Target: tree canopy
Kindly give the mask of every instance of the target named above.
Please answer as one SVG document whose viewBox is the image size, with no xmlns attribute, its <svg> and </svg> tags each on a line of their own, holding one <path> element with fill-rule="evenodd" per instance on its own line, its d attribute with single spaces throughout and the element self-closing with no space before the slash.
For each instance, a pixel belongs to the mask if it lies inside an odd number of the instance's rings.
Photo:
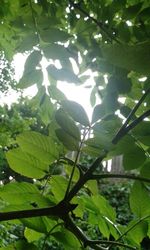
<svg viewBox="0 0 150 250">
<path fill-rule="evenodd" d="M 2 60 L 4 56 L 6 62 L 12 62 L 15 55 L 20 52 L 27 57 L 21 79 L 15 86 L 18 90 L 23 90 L 36 84 L 38 92 L 28 103 L 28 115 L 16 106 L 12 115 L 2 109 L 1 114 L 0 135 L 0 143 L 4 162 L 11 171 L 8 183 L 1 179 L 0 196 L 0 203 L 1 207 L 0 218 L 1 223 L 7 222 L 23 225 L 23 237 L 18 238 L 8 245 L 2 245 L 0 249 L 46 249 L 46 243 L 51 236 L 63 244 L 64 249 L 99 249 L 103 250 L 118 249 L 142 249 L 141 244 L 143 239 L 150 236 L 150 197 L 149 193 L 150 175 L 150 123 L 149 119 L 150 111 L 150 90 L 149 86 L 150 70 L 150 2 L 145 0 L 97 0 L 93 1 L 53 0 L 2 0 L 0 8 L 0 47 Z M 130 180 L 132 184 L 129 199 L 130 208 L 133 215 L 131 221 L 127 224 L 120 224 L 116 219 L 116 212 L 109 202 L 100 192 L 98 185 L 105 179 L 119 178 Z M 90 77 L 91 73 L 94 77 L 94 83 L 89 86 L 91 93 L 89 100 L 93 108 L 92 119 L 90 120 L 87 113 L 80 104 L 66 98 L 63 92 L 58 89 L 57 85 L 59 81 L 78 86 L 84 84 Z M 104 172 L 104 162 L 120 154 L 123 158 L 124 174 Z M 92 227 L 97 229 L 97 239 L 92 239 L 80 228 L 79 221 L 84 221 Z M 7 74 L 6 83 L 12 87 L 12 71 L 4 64 L 1 69 Z M 91 157 L 92 163 L 83 164 L 82 156 Z M 38 241 L 43 238 L 43 244 L 39 248 Z M 6 87 L 4 79 L 2 89 Z M 11 119 L 15 119 L 14 124 Z"/>
</svg>

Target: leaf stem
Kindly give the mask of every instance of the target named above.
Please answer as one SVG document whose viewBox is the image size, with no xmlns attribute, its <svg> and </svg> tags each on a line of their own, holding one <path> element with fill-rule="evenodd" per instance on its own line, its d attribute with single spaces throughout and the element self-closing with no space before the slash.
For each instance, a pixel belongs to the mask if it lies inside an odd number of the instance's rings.
<svg viewBox="0 0 150 250">
<path fill-rule="evenodd" d="M 87 131 L 86 127 L 83 134 L 83 138 L 82 139 L 78 150 L 77 153 L 73 167 L 70 177 L 69 181 L 65 195 L 64 200 L 66 200 L 70 189 L 71 184 L 75 170 L 75 169 L 77 165 L 78 160 L 80 155 L 80 152 L 84 142 L 86 136 L 89 131 L 89 128 Z"/>
<path fill-rule="evenodd" d="M 150 217 L 150 215 L 146 215 L 148 216 L 145 216 L 140 219 L 133 225 L 120 236 L 116 241 L 119 241 L 121 239 L 128 233 L 133 229 L 140 223 L 146 219 Z M 112 245 L 111 243 L 111 247 L 110 245 L 109 250 L 111 249 Z"/>
</svg>

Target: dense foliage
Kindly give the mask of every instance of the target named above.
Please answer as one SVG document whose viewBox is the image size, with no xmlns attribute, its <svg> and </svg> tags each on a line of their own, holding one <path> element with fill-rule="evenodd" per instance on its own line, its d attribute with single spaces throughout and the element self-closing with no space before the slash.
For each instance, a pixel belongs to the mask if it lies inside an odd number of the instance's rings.
<svg viewBox="0 0 150 250">
<path fill-rule="evenodd" d="M 2 55 L 11 62 L 15 54 L 21 53 L 27 56 L 23 74 L 16 87 L 23 90 L 36 84 L 38 91 L 36 96 L 29 101 L 29 111 L 36 112 L 36 120 L 21 118 L 20 111 L 15 108 L 13 116 L 7 112 L 1 111 L 1 134 L 0 141 L 2 152 L 6 151 L 2 157 L 3 163 L 13 171 L 8 183 L 2 179 L 0 190 L 1 205 L 0 221 L 21 227 L 20 235 L 8 244 L 2 245 L 0 249 L 46 249 L 49 237 L 53 237 L 56 241 L 61 242 L 65 249 L 100 249 L 104 250 L 117 249 L 142 249 L 141 242 L 150 237 L 150 197 L 149 193 L 150 173 L 150 140 L 150 123 L 149 119 L 150 111 L 150 94 L 149 81 L 150 59 L 149 55 L 150 49 L 150 20 L 149 16 L 150 6 L 149 1 L 139 0 L 103 0 L 99 1 L 47 0 L 15 0 L 2 0 L 0 8 L 0 47 Z M 132 215 L 129 220 L 125 221 L 118 220 L 119 209 L 115 210 L 98 187 L 97 182 L 101 183 L 105 178 L 121 178 L 131 180 L 135 180 L 131 186 L 129 197 L 129 204 Z M 78 86 L 84 84 L 93 75 L 95 83 L 90 85 L 91 91 L 90 103 L 94 107 L 91 121 L 82 106 L 75 102 L 67 100 L 65 96 L 56 86 L 59 81 Z M 125 174 L 103 172 L 103 163 L 117 155 L 122 155 Z M 82 221 L 86 221 L 86 226 L 97 228 L 103 238 L 94 239 L 84 230 Z M 83 164 L 82 155 L 90 158 L 89 163 Z M 44 239 L 42 246 L 38 244 L 40 238 Z M 11 119 L 17 119 L 14 123 Z"/>
</svg>

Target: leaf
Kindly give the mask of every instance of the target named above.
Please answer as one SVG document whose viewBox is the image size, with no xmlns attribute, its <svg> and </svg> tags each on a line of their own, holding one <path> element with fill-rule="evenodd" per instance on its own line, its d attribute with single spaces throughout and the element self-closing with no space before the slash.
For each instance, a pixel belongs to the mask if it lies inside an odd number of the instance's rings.
<svg viewBox="0 0 150 250">
<path fill-rule="evenodd" d="M 65 111 L 68 112 L 71 117 L 76 121 L 85 126 L 89 126 L 90 124 L 88 117 L 85 111 L 81 105 L 76 102 L 67 100 L 63 100 L 65 101 L 62 101 L 62 105 Z"/>
<path fill-rule="evenodd" d="M 77 140 L 73 137 L 67 133 L 62 129 L 58 129 L 55 131 L 57 138 L 58 136 L 58 138 L 68 150 L 73 151 L 78 151 L 79 149 L 79 144 L 78 140 Z"/>
<path fill-rule="evenodd" d="M 28 242 L 30 243 L 36 241 L 38 241 L 43 235 L 43 234 L 36 231 L 32 229 L 26 228 L 25 227 L 24 235 Z"/>
<path fill-rule="evenodd" d="M 57 175 L 53 175 L 51 178 L 50 182 L 51 186 L 51 190 L 57 202 L 61 201 L 64 197 L 67 187 L 68 183 L 67 179 L 63 176 Z"/>
<path fill-rule="evenodd" d="M 43 123 L 47 126 L 50 122 L 51 122 L 54 109 L 54 107 L 51 101 L 49 96 L 46 94 L 45 93 L 42 99 L 42 103 L 39 104 L 41 104 L 40 107 L 39 114 Z"/>
<path fill-rule="evenodd" d="M 122 22 L 118 24 L 117 29 L 118 32 L 117 32 L 119 36 L 123 41 L 128 42 L 129 42 L 129 41 L 131 37 L 131 35 L 129 27 L 125 21 L 124 23 Z"/>
<path fill-rule="evenodd" d="M 150 214 L 150 197 L 148 193 L 143 184 L 137 181 L 136 181 L 133 186 L 131 191 L 130 198 L 130 207 L 133 213 L 134 213 L 140 218 L 142 217 Z"/>
<path fill-rule="evenodd" d="M 31 33 L 27 33 L 29 34 L 22 38 L 21 44 L 20 42 L 18 49 L 17 47 L 17 51 L 23 53 L 21 52 L 30 51 L 33 49 L 33 45 L 34 46 L 38 43 L 37 36 L 37 35 L 32 32 Z"/>
<path fill-rule="evenodd" d="M 105 237 L 108 239 L 109 239 L 110 233 L 110 231 L 107 224 L 105 220 L 102 216 L 98 216 L 98 226 L 100 231 L 103 235 Z"/>
<path fill-rule="evenodd" d="M 131 89 L 131 85 L 132 87 L 131 83 L 130 79 L 129 79 L 126 77 L 121 77 L 123 76 L 119 77 L 117 76 L 113 76 L 111 77 L 110 78 L 106 88 L 108 89 L 106 90 L 110 93 L 114 92 L 115 90 L 120 94 L 124 94 L 128 93 Z"/>
<path fill-rule="evenodd" d="M 127 170 L 136 169 L 140 167 L 145 161 L 146 160 L 146 156 L 144 150 L 139 147 L 135 145 L 131 150 L 123 155 L 123 165 L 126 171 Z"/>
<path fill-rule="evenodd" d="M 33 51 L 28 57 L 26 60 L 24 67 L 24 74 L 26 74 L 36 69 L 37 64 L 38 65 L 42 58 L 41 52 L 39 51 Z"/>
<path fill-rule="evenodd" d="M 62 110 L 64 109 L 60 109 L 58 110 L 57 110 L 55 114 L 55 118 L 60 127 L 67 133 L 76 139 L 76 140 L 80 141 L 80 133 L 79 129 L 76 125 L 73 120 L 71 120 L 67 114 Z"/>
<path fill-rule="evenodd" d="M 46 58 L 56 60 L 56 59 L 60 60 L 64 60 L 68 59 L 69 61 L 69 58 L 71 55 L 64 46 L 56 44 L 48 44 L 47 46 L 43 47 L 43 51 Z"/>
<path fill-rule="evenodd" d="M 65 94 L 54 85 L 50 85 L 49 87 L 48 85 L 48 90 L 51 98 L 55 100 L 60 100 L 58 101 L 66 100 L 66 98 Z"/>
<path fill-rule="evenodd" d="M 27 218 L 21 219 L 21 221 L 24 225 L 24 226 L 32 229 L 38 232 L 43 233 L 47 233 L 46 225 L 44 224 L 43 219 L 42 217 L 34 217 L 36 218 L 25 219 Z"/>
<path fill-rule="evenodd" d="M 23 182 L 13 182 L 5 185 L 0 188 L 0 197 L 6 202 L 12 205 L 16 205 L 36 203 L 38 207 L 39 206 L 48 206 L 50 205 L 50 201 L 48 199 L 41 195 L 40 191 L 38 189 L 34 184 Z M 15 196 L 15 200 L 14 198 Z"/>
<path fill-rule="evenodd" d="M 16 172 L 24 176 L 26 176 L 30 178 L 34 178 L 37 179 L 41 178 L 45 176 L 47 171 L 48 171 L 48 164 L 44 163 L 38 159 L 34 157 L 34 156 L 24 152 L 19 148 L 8 151 L 6 154 L 6 158 L 11 168 Z"/>
<path fill-rule="evenodd" d="M 92 107 L 95 105 L 96 101 L 96 91 L 97 93 L 96 88 L 93 88 L 90 95 L 90 103 Z"/>
<path fill-rule="evenodd" d="M 57 147 L 55 144 L 55 143 L 51 138 L 51 137 L 43 135 L 37 132 L 33 131 L 26 131 L 21 134 L 17 136 L 16 140 L 19 145 L 23 151 L 35 157 L 44 164 L 46 164 L 48 165 L 58 158 L 58 154 Z"/>
<path fill-rule="evenodd" d="M 22 89 L 27 88 L 33 85 L 33 84 L 42 85 L 43 79 L 43 74 L 41 70 L 42 69 L 37 69 L 39 70 L 33 70 L 24 74 L 17 85 L 18 88 Z"/>
<path fill-rule="evenodd" d="M 105 108 L 103 104 L 99 104 L 95 106 L 93 111 L 92 118 L 92 123 L 96 122 L 97 120 L 102 119 L 102 118 L 105 114 Z"/>
<path fill-rule="evenodd" d="M 147 222 L 146 221 L 142 221 L 136 225 L 132 230 L 127 233 L 127 239 L 131 241 L 131 240 L 135 243 L 139 245 L 140 245 L 140 244 L 145 237 L 147 236 L 148 226 Z M 133 220 L 135 221 L 131 221 L 128 225 L 127 230 L 131 228 L 138 220 Z"/>
<path fill-rule="evenodd" d="M 17 241 L 11 244 L 6 246 L 7 247 L 1 247 L 0 250 L 22 250 L 26 249 L 31 250 L 38 250 L 38 249 L 34 244 L 28 243 L 24 240 L 20 240 L 18 241 Z"/>
<path fill-rule="evenodd" d="M 146 161 L 142 167 L 140 173 L 142 177 L 149 178 L 150 180 L 150 161 Z"/>
<path fill-rule="evenodd" d="M 122 44 L 104 45 L 102 49 L 102 52 L 105 58 L 113 64 L 119 67 L 124 68 L 131 71 L 131 70 L 135 71 L 144 75 L 149 75 L 150 73 L 150 69 L 149 71 L 150 65 L 150 56 L 149 58 L 150 50 L 150 45 L 148 41 L 141 43 L 133 45 Z"/>
<path fill-rule="evenodd" d="M 78 240 L 74 235 L 73 233 L 72 233 L 68 230 L 64 228 L 63 228 L 61 232 L 56 232 L 52 233 L 53 237 L 58 241 L 63 244 L 63 245 L 65 248 L 65 250 L 80 250 L 81 248 L 80 249 L 80 244 Z"/>
<path fill-rule="evenodd" d="M 99 213 L 106 217 L 112 221 L 115 221 L 116 215 L 115 211 L 111 206 L 107 200 L 101 195 L 93 195 L 91 198 L 92 201 L 99 211 Z"/>
<path fill-rule="evenodd" d="M 66 81 L 72 83 L 80 83 L 80 80 L 76 74 L 73 74 L 75 73 L 67 68 L 63 68 L 59 69 L 57 68 L 53 65 L 49 65 L 47 68 L 48 74 L 49 75 L 53 78 L 58 81 Z"/>
<path fill-rule="evenodd" d="M 40 32 L 41 39 L 45 42 L 49 43 L 58 42 L 64 42 L 68 40 L 71 36 L 71 35 L 66 32 L 59 29 L 53 28 L 49 28 L 51 29 L 47 29 Z"/>
</svg>

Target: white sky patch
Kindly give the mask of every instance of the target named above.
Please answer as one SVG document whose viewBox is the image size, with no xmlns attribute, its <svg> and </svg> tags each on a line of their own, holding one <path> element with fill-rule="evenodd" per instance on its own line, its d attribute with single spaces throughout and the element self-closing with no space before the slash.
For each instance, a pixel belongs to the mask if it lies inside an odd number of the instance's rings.
<svg viewBox="0 0 150 250">
<path fill-rule="evenodd" d="M 58 82 L 57 86 L 66 96 L 69 100 L 71 100 L 75 101 L 83 106 L 83 107 L 86 111 L 89 117 L 89 119 L 91 119 L 92 113 L 92 109 L 93 109 L 90 104 L 90 98 L 91 88 L 86 87 L 89 86 L 94 86 L 95 82 L 94 81 L 95 72 L 93 75 L 91 70 L 86 70 L 88 71 L 84 74 L 89 76 L 89 79 L 83 84 L 78 86 L 72 83 L 62 82 Z M 28 55 L 23 55 L 19 52 L 14 58 L 15 72 L 15 77 L 18 82 L 21 77 L 22 77 L 25 62 Z M 11 90 L 11 92 L 5 97 L 1 98 L 0 103 L 1 105 L 5 103 L 9 105 L 10 107 L 11 103 L 16 102 L 19 96 L 16 92 Z M 27 96 L 31 98 L 35 95 L 36 95 L 38 89 L 37 89 L 36 85 L 34 85 L 24 90 L 24 92 L 23 96 Z M 48 86 L 48 81 L 46 69 L 49 63 L 46 59 L 42 58 L 42 65 L 44 76 L 44 80 L 43 84 Z M 75 63 L 73 68 L 75 72 L 76 73 L 80 72 L 79 71 L 76 64 Z M 56 60 L 55 63 L 58 67 L 58 63 Z"/>
</svg>

